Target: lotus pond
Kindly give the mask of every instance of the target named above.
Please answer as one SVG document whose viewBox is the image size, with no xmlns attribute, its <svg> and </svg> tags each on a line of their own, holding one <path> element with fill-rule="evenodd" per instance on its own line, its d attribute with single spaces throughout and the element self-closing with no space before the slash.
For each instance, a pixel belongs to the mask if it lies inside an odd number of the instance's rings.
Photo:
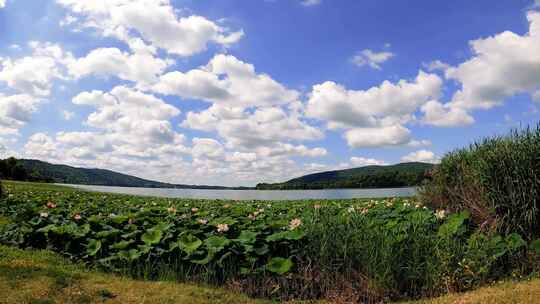
<svg viewBox="0 0 540 304">
<path fill-rule="evenodd" d="M 449 215 L 443 210 L 431 210 L 412 199 L 313 201 L 213 201 L 155 198 L 87 192 L 74 189 L 47 185 L 9 182 L 4 184 L 4 197 L 0 202 L 0 216 L 10 223 L 0 226 L 0 243 L 25 248 L 46 248 L 104 270 L 146 279 L 185 281 L 224 285 L 253 296 L 286 299 L 325 299 L 350 302 L 376 301 L 434 295 L 453 290 L 464 290 L 513 273 L 517 275 L 530 271 L 528 264 L 521 263 L 525 254 L 529 256 L 534 244 L 529 244 L 517 234 L 504 236 L 484 235 L 471 228 L 467 212 Z"/>
</svg>

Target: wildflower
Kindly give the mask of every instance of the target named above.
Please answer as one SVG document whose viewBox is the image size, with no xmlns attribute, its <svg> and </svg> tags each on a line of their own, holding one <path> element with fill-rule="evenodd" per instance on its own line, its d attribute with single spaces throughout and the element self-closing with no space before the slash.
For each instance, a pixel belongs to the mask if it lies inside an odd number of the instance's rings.
<svg viewBox="0 0 540 304">
<path fill-rule="evenodd" d="M 320 204 L 316 204 L 313 206 L 315 210 L 316 208 L 317 210 L 321 208 L 321 205 Z"/>
<path fill-rule="evenodd" d="M 166 210 L 170 213 L 176 213 L 177 209 L 176 208 L 171 206 L 172 207 L 170 207 Z"/>
<path fill-rule="evenodd" d="M 115 213 L 112 213 L 108 216 L 112 218 L 116 217 L 116 214 Z"/>
<path fill-rule="evenodd" d="M 386 207 L 392 207 L 393 206 L 393 202 L 387 202 L 386 205 Z"/>
<path fill-rule="evenodd" d="M 444 210 L 437 210 L 435 214 L 436 218 L 440 219 L 440 220 L 444 219 L 446 215 L 446 211 Z"/>
<path fill-rule="evenodd" d="M 199 211 L 199 208 L 194 207 L 190 210 L 194 213 L 195 213 Z"/>
<path fill-rule="evenodd" d="M 347 209 L 349 213 L 353 213 L 355 210 L 355 208 L 351 206 L 352 207 L 350 207 Z"/>
<path fill-rule="evenodd" d="M 82 219 L 81 215 L 79 214 L 75 214 L 73 218 L 78 221 Z"/>
<path fill-rule="evenodd" d="M 229 231 L 229 227 L 228 224 L 218 224 L 217 227 L 217 231 L 220 232 L 225 232 Z"/>
<path fill-rule="evenodd" d="M 52 202 L 48 202 L 46 205 L 47 208 L 52 209 L 56 208 L 57 206 L 56 204 Z"/>
<path fill-rule="evenodd" d="M 420 204 L 416 204 L 415 207 L 415 208 L 419 209 L 417 208 L 421 208 L 421 205 Z"/>
<path fill-rule="evenodd" d="M 407 202 L 405 202 L 404 205 L 404 207 L 408 207 L 407 208 L 411 206 L 411 204 Z"/>
<path fill-rule="evenodd" d="M 47 218 L 48 217 L 48 213 L 46 212 L 41 212 L 40 215 L 40 217 L 45 218 Z"/>
<path fill-rule="evenodd" d="M 249 214 L 248 217 L 250 220 L 254 220 L 256 218 L 253 214 Z"/>
<path fill-rule="evenodd" d="M 128 221 L 128 225 L 129 223 L 130 225 L 134 223 L 134 219 L 130 218 Z"/>
<path fill-rule="evenodd" d="M 198 221 L 197 219 L 198 223 L 203 224 L 201 225 L 205 225 L 209 222 L 208 221 L 207 219 L 198 219 Z"/>
<path fill-rule="evenodd" d="M 225 204 L 223 207 L 226 209 L 230 208 L 232 206 L 229 204 Z"/>
<path fill-rule="evenodd" d="M 302 223 L 301 219 L 297 218 L 296 218 L 292 220 L 291 221 L 289 225 L 289 230 L 294 230 L 302 225 Z"/>
<path fill-rule="evenodd" d="M 366 215 L 369 211 L 369 209 L 365 208 L 361 210 L 361 214 L 364 215 Z"/>
</svg>

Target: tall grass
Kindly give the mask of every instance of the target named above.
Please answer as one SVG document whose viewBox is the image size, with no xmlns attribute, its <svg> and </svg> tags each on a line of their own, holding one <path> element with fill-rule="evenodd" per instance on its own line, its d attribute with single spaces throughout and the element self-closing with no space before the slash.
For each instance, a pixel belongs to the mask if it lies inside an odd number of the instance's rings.
<svg viewBox="0 0 540 304">
<path fill-rule="evenodd" d="M 432 174 L 432 181 L 426 185 L 421 194 L 421 198 L 427 203 L 431 204 L 438 208 L 444 208 L 455 211 L 468 210 L 472 213 L 474 221 L 483 230 L 496 230 L 503 233 L 517 232 L 525 236 L 530 240 L 540 236 L 540 123 L 536 126 L 513 130 L 507 136 L 497 136 L 484 139 L 475 143 L 464 149 L 457 150 L 446 155 Z"/>
</svg>

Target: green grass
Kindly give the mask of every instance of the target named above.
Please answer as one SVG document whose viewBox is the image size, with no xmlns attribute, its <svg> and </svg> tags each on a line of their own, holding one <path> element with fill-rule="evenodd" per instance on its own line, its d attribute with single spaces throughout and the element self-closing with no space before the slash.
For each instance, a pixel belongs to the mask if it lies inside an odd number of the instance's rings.
<svg viewBox="0 0 540 304">
<path fill-rule="evenodd" d="M 261 300 L 253 300 L 239 294 L 215 288 L 169 282 L 145 282 L 88 270 L 54 253 L 43 250 L 22 250 L 8 247 L 0 246 L 0 303 L 4 304 L 34 303 L 71 303 L 75 304 L 94 303 L 120 303 L 125 304 L 134 303 L 191 303 L 195 304 L 244 303 L 268 303 Z"/>
</svg>

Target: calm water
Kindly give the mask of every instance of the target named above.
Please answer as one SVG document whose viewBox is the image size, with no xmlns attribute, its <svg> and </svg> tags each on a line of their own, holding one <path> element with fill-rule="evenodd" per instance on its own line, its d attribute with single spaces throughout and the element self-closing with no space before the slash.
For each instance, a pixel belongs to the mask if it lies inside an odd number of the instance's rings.
<svg viewBox="0 0 540 304">
<path fill-rule="evenodd" d="M 101 192 L 117 193 L 124 194 L 176 198 L 209 199 L 238 200 L 291 200 L 314 199 L 341 199 L 364 198 L 402 197 L 413 196 L 416 192 L 416 188 L 399 188 L 377 189 L 339 189 L 317 190 L 294 190 L 274 191 L 252 190 L 210 190 L 188 189 L 141 188 L 121 187 L 77 185 L 68 185 L 86 190 Z"/>
</svg>

